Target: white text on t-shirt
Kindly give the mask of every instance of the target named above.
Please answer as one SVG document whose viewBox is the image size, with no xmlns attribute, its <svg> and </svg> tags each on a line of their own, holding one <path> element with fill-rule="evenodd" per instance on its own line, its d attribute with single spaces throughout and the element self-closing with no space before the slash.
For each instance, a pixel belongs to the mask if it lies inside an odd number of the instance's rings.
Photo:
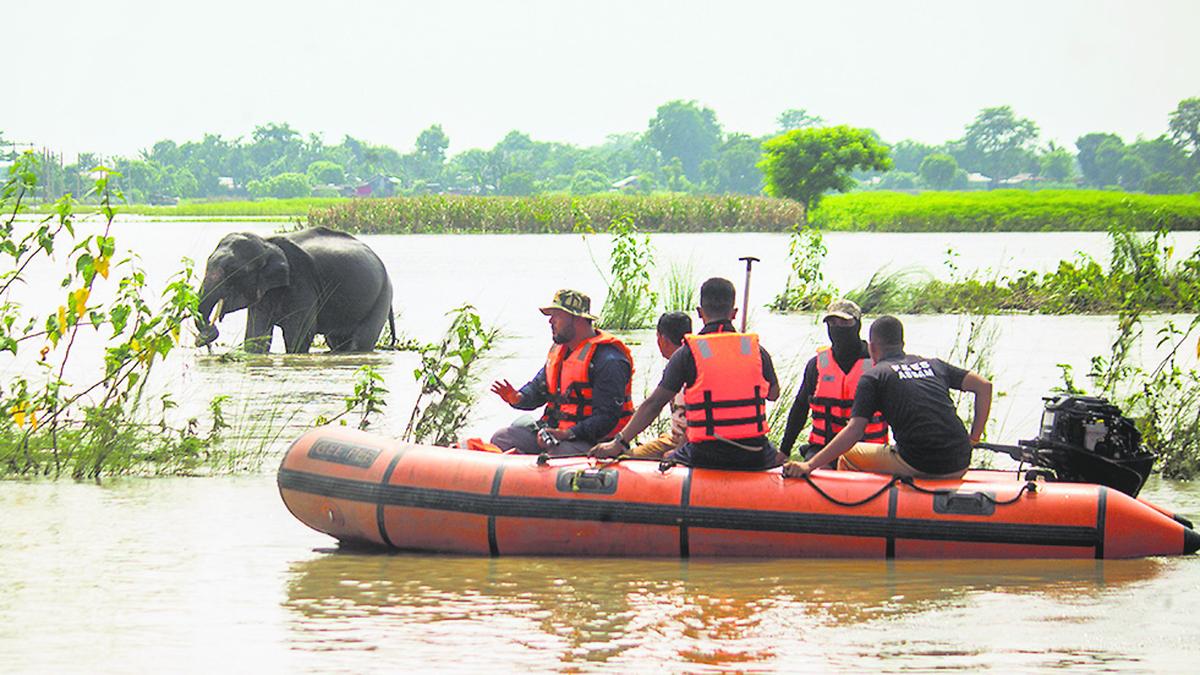
<svg viewBox="0 0 1200 675">
<path fill-rule="evenodd" d="M 934 373 L 931 366 L 928 361 L 923 361 L 918 362 L 893 364 L 891 366 L 900 379 L 915 379 L 934 378 Z"/>
</svg>

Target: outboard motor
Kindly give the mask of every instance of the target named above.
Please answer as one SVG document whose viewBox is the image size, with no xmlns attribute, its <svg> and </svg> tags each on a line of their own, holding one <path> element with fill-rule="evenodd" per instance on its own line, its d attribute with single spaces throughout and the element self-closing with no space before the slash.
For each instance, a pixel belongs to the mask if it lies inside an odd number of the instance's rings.
<svg viewBox="0 0 1200 675">
<path fill-rule="evenodd" d="M 1149 475 L 1156 457 L 1141 445 L 1141 435 L 1132 420 L 1122 415 L 1120 409 L 1103 398 L 1083 396 L 1062 395 L 1046 398 L 1040 432 L 1036 439 L 1020 441 L 1020 445 L 1032 450 L 1031 463 L 1053 470 L 1059 480 L 1102 484 L 1136 497 Z"/>
</svg>

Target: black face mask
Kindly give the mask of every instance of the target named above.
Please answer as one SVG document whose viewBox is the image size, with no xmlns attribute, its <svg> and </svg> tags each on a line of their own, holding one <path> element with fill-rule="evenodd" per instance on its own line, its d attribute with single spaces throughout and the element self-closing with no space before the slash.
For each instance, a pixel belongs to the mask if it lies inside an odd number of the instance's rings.
<svg viewBox="0 0 1200 675">
<path fill-rule="evenodd" d="M 843 366 L 851 364 L 861 356 L 860 323 L 856 322 L 854 326 L 836 326 L 832 324 L 827 324 L 827 329 L 835 359 Z"/>
</svg>

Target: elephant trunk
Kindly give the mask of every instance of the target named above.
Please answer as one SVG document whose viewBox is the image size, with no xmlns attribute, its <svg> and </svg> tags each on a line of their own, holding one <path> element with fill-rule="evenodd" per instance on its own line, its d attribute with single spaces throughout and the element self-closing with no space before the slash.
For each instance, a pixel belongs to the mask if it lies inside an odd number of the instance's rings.
<svg viewBox="0 0 1200 675">
<path fill-rule="evenodd" d="M 199 313 L 195 320 L 198 332 L 197 341 L 197 346 L 204 346 L 214 342 L 220 333 L 215 324 L 222 318 L 225 299 L 213 293 L 207 292 L 206 288 L 202 288 L 200 301 L 198 307 Z"/>
</svg>

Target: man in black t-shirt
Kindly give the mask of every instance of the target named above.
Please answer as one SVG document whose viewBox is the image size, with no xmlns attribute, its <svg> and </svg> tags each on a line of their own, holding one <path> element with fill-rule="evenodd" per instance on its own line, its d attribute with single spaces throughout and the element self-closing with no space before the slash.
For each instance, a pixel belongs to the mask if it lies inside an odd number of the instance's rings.
<svg viewBox="0 0 1200 675">
<path fill-rule="evenodd" d="M 849 423 L 824 449 L 807 462 L 790 462 L 782 469 L 785 476 L 799 477 L 839 457 L 839 468 L 920 477 L 958 478 L 968 469 L 973 443 L 980 441 L 990 410 L 993 386 L 985 377 L 935 359 L 905 354 L 903 350 L 903 326 L 894 316 L 882 316 L 871 325 L 869 349 L 876 364 L 862 375 L 858 385 Z M 896 441 L 891 445 L 858 443 L 868 419 L 876 410 L 881 411 L 891 427 Z M 969 391 L 975 395 L 974 414 L 969 435 L 958 418 L 949 394 L 950 389 Z"/>
</svg>

